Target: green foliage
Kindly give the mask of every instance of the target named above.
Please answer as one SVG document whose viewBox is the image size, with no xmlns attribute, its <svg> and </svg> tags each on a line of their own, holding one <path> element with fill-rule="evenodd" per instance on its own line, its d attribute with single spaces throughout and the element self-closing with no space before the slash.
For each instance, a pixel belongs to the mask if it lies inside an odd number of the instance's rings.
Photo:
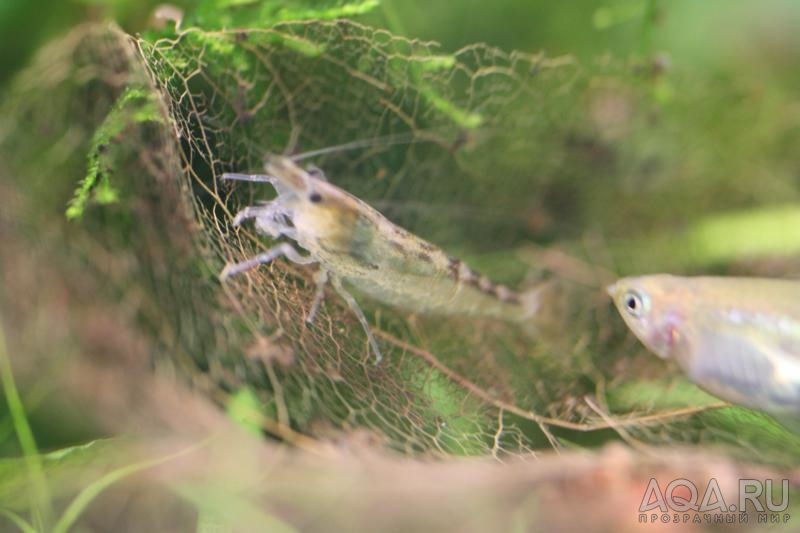
<svg viewBox="0 0 800 533">
<path fill-rule="evenodd" d="M 719 264 L 739 260 L 762 257 L 780 257 L 800 254 L 800 208 L 793 206 L 777 206 L 773 207 L 714 216 L 700 222 L 688 234 L 688 249 L 707 264 Z"/>
<path fill-rule="evenodd" d="M 114 147 L 120 137 L 131 124 L 162 123 L 162 118 L 152 92 L 142 88 L 129 86 L 124 91 L 106 117 L 98 127 L 92 139 L 88 155 L 87 173 L 78 185 L 66 211 L 67 219 L 76 219 L 82 216 L 88 204 L 92 200 L 101 206 L 118 202 L 118 193 L 109 180 L 114 168 Z"/>
<path fill-rule="evenodd" d="M 481 454 L 486 446 L 486 438 L 483 427 L 484 422 L 482 410 L 477 402 L 465 402 L 460 391 L 441 374 L 436 372 L 431 375 L 421 376 L 423 380 L 423 390 L 430 404 L 431 423 L 435 431 L 442 431 L 441 445 L 446 454 L 471 456 Z"/>
<path fill-rule="evenodd" d="M 254 392 L 249 388 L 243 388 L 231 397 L 228 401 L 226 408 L 228 414 L 232 420 L 248 431 L 257 435 L 261 433 L 263 429 L 263 422 L 264 412 L 260 403 Z"/>
<path fill-rule="evenodd" d="M 423 87 L 421 92 L 433 107 L 449 117 L 454 123 L 463 128 L 469 130 L 477 129 L 483 121 L 483 119 L 480 114 L 467 112 L 459 108 L 445 98 L 442 97 L 429 87 Z M 446 68 L 447 62 L 441 65 Z M 454 64 L 450 62 L 450 69 Z M 427 66 L 427 62 L 422 64 Z"/>
<path fill-rule="evenodd" d="M 616 25 L 622 24 L 641 19 L 644 15 L 646 11 L 645 3 L 653 3 L 652 0 L 639 0 L 631 1 L 630 0 L 623 2 L 616 2 L 596 9 L 593 14 L 592 21 L 595 27 L 599 30 L 606 30 Z"/>
<path fill-rule="evenodd" d="M 380 0 L 292 0 L 288 1 L 268 0 L 201 0 L 188 18 L 187 23 L 206 29 L 237 28 L 266 28 L 283 21 L 322 20 L 353 17 L 368 13 L 380 5 Z"/>
<path fill-rule="evenodd" d="M 23 517 L 16 513 L 12 511 L 4 509 L 0 509 L 0 516 L 4 517 L 24 533 L 36 533 L 37 529 L 27 522 Z"/>
<path fill-rule="evenodd" d="M 48 485 L 44 474 L 42 462 L 37 449 L 36 443 L 21 400 L 18 393 L 7 351 L 5 334 L 0 316 L 0 382 L 3 388 L 5 398 L 24 457 L 21 470 L 25 473 L 26 484 L 16 487 L 17 491 L 23 490 L 28 493 L 31 512 L 40 531 L 49 526 L 52 512 Z M 0 476 L 0 480 L 8 481 L 9 477 L 13 480 L 14 474 L 19 474 L 19 469 L 9 469 L 0 467 L 0 473 L 5 469 L 5 474 Z M 7 487 L 0 487 L 0 494 L 9 492 Z"/>
<path fill-rule="evenodd" d="M 53 533 L 66 533 L 71 530 L 78 519 L 91 503 L 97 497 L 110 486 L 138 473 L 174 459 L 195 450 L 197 446 L 167 456 L 126 465 L 115 469 L 89 484 L 81 490 L 67 507 L 52 529 Z"/>
<path fill-rule="evenodd" d="M 39 518 L 40 508 L 32 508 L 31 513 L 38 521 L 34 528 L 17 512 L 26 507 L 18 496 L 30 487 L 29 474 L 29 456 L 20 459 L 12 458 L 0 458 L 0 499 L 2 503 L 0 514 L 26 531 L 50 531 L 64 533 L 73 529 L 74 524 L 96 498 L 111 486 L 129 477 L 197 450 L 202 443 L 162 457 L 130 463 L 130 442 L 121 438 L 94 441 L 80 445 L 63 448 L 35 457 L 41 467 L 41 476 L 48 479 L 53 491 L 41 505 L 52 506 L 51 496 L 71 496 L 72 500 L 55 520 L 51 515 L 45 522 Z"/>
<path fill-rule="evenodd" d="M 611 394 L 614 405 L 634 407 L 639 406 L 649 406 L 654 410 L 662 410 L 680 408 L 696 405 L 705 405 L 717 402 L 713 397 L 687 381 L 668 382 L 658 381 L 654 382 L 642 380 L 615 388 Z M 668 388 L 670 394 L 664 394 Z"/>
<path fill-rule="evenodd" d="M 30 465 L 31 459 L 35 459 L 42 479 L 47 479 L 51 490 L 45 495 L 47 499 L 38 505 L 51 505 L 50 497 L 60 495 L 65 476 L 75 476 L 77 472 L 91 465 L 99 457 L 107 456 L 114 448 L 101 441 L 69 447 L 44 454 L 26 454 L 21 458 L 0 458 L 0 500 L 4 509 L 13 513 L 27 508 L 32 510 L 31 514 L 35 516 L 37 511 L 30 506 L 31 502 L 26 500 L 25 496 L 32 484 L 31 480 Z"/>
</svg>

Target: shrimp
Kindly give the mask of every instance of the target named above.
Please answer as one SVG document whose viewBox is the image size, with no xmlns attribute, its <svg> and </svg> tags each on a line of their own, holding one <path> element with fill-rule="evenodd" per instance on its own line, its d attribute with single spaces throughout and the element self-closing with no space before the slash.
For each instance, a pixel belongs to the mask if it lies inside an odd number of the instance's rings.
<svg viewBox="0 0 800 533">
<path fill-rule="evenodd" d="M 280 257 L 301 265 L 317 263 L 320 267 L 316 277 L 317 291 L 305 321 L 312 323 L 329 282 L 353 312 L 363 328 L 377 362 L 381 362 L 381 351 L 364 314 L 345 284 L 382 303 L 414 312 L 451 315 L 483 316 L 518 322 L 526 322 L 535 315 L 540 305 L 540 291 L 547 283 L 521 294 L 476 273 L 462 262 L 449 256 L 438 247 L 392 223 L 376 210 L 351 194 L 328 182 L 320 170 L 313 167 L 303 170 L 289 157 L 271 156 L 265 162 L 266 175 L 224 173 L 221 179 L 270 183 L 278 194 L 274 200 L 242 209 L 232 221 L 235 227 L 252 218 L 257 231 L 273 238 L 286 237 L 295 243 L 282 242 L 263 253 L 239 263 L 227 265 L 219 276 L 222 281 L 263 264 L 267 264 Z"/>
<path fill-rule="evenodd" d="M 646 347 L 664 359 L 673 358 L 692 381 L 715 396 L 740 405 L 765 411 L 794 426 L 800 417 L 800 280 L 709 277 L 681 277 L 662 274 L 622 279 L 607 289 L 626 323 Z"/>
</svg>

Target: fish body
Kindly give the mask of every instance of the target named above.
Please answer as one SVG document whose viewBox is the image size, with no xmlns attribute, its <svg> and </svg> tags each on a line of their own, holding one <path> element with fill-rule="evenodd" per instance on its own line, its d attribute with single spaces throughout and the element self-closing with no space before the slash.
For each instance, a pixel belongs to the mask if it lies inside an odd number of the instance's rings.
<svg viewBox="0 0 800 533">
<path fill-rule="evenodd" d="M 622 279 L 607 289 L 625 322 L 646 347 L 664 359 L 673 359 L 692 381 L 715 396 L 743 406 L 763 410 L 780 418 L 800 416 L 800 281 L 756 278 L 714 277 L 685 277 L 660 274 Z"/>
</svg>

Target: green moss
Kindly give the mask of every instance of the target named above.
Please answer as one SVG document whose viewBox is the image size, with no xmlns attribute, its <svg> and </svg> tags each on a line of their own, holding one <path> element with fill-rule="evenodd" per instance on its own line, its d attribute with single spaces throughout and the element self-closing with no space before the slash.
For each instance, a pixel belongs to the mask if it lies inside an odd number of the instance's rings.
<svg viewBox="0 0 800 533">
<path fill-rule="evenodd" d="M 153 93 L 143 88 L 132 86 L 125 89 L 93 135 L 88 153 L 87 172 L 76 189 L 66 211 L 66 217 L 71 220 L 82 217 L 88 204 L 92 201 L 100 205 L 107 205 L 117 202 L 119 198 L 118 190 L 112 185 L 110 177 L 114 166 L 114 148 L 119 136 L 123 135 L 130 124 L 154 123 L 161 124 L 163 120 Z"/>
<path fill-rule="evenodd" d="M 196 25 L 205 29 L 238 28 L 268 28 L 282 21 L 327 20 L 359 16 L 370 12 L 380 5 L 380 0 L 362 0 L 358 1 L 334 0 L 309 1 L 305 0 L 280 1 L 274 0 L 203 0 L 190 14 L 187 21 L 189 25 Z"/>
</svg>

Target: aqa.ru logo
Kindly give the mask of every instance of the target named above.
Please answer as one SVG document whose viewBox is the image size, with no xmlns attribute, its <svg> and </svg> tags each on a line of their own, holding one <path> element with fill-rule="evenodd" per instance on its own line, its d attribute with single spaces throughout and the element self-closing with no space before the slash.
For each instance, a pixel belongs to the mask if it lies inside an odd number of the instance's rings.
<svg viewBox="0 0 800 533">
<path fill-rule="evenodd" d="M 758 522 L 789 522 L 789 514 L 778 515 L 789 507 L 789 479 L 782 480 L 781 489 L 781 501 L 778 505 L 773 500 L 773 481 L 769 479 L 763 482 L 753 479 L 739 479 L 739 487 L 738 500 L 729 504 L 725 499 L 716 479 L 711 478 L 700 499 L 700 493 L 694 483 L 684 478 L 676 479 L 669 483 L 663 493 L 655 478 L 651 478 L 639 508 L 639 522 L 643 523 L 660 521 L 664 523 L 673 522 L 700 522 L 704 519 L 708 522 L 735 522 L 746 523 L 748 519 L 748 510 L 756 511 Z M 767 511 L 758 498 L 762 495 Z M 662 513 L 646 514 L 657 509 Z M 749 501 L 751 505 L 751 509 L 746 505 Z M 705 513 L 701 518 L 700 513 Z"/>
</svg>

